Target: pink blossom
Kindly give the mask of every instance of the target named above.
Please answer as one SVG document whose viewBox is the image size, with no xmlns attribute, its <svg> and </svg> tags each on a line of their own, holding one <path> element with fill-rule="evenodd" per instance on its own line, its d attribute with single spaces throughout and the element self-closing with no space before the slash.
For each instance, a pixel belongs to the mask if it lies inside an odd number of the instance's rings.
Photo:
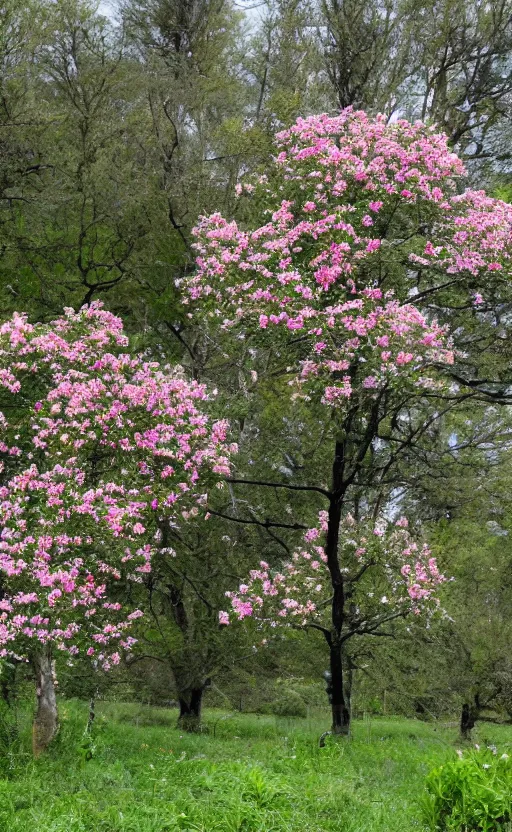
<svg viewBox="0 0 512 832">
<path fill-rule="evenodd" d="M 370 389 L 378 387 L 378 379 L 374 376 L 369 376 L 365 378 L 364 377 L 362 384 L 363 384 L 363 388 L 368 389 Z"/>
<path fill-rule="evenodd" d="M 380 603 L 393 606 L 405 616 L 409 611 L 418 614 L 423 610 L 427 612 L 437 609 L 436 588 L 446 580 L 439 571 L 427 545 L 419 546 L 411 536 L 405 516 L 392 524 L 381 517 L 376 526 L 368 521 L 357 521 L 348 514 L 341 523 L 339 546 L 344 552 L 347 571 L 353 574 L 361 571 L 361 564 L 365 565 L 365 580 L 376 570 L 377 588 L 382 588 L 382 576 L 388 576 L 384 595 L 369 592 L 369 598 L 380 597 Z M 274 627 L 279 622 L 281 626 L 308 626 L 312 621 L 329 627 L 328 611 L 329 603 L 322 603 L 322 593 L 326 602 L 331 598 L 332 587 L 322 547 L 315 544 L 321 532 L 326 530 L 326 512 L 320 512 L 318 534 L 312 536 L 310 528 L 304 534 L 304 548 L 298 548 L 280 573 L 269 574 L 267 564 L 260 570 L 251 570 L 249 579 L 242 587 L 242 592 L 228 593 L 234 614 L 240 621 L 249 615 L 262 624 Z M 379 612 L 370 609 L 363 614 L 369 619 L 374 615 L 378 620 Z M 223 622 L 229 623 L 229 615 L 221 612 Z M 315 592 L 315 602 L 310 596 Z M 353 562 L 349 559 L 353 551 Z"/>
<path fill-rule="evenodd" d="M 396 357 L 396 365 L 402 365 L 407 364 L 414 360 L 414 355 L 411 353 L 402 352 L 401 350 Z"/>
<path fill-rule="evenodd" d="M 228 427 L 224 419 L 211 424 L 202 406 L 209 396 L 203 385 L 185 380 L 183 373 L 130 353 L 121 321 L 96 302 L 76 313 L 70 310 L 51 324 L 28 325 L 25 316 L 16 316 L 0 326 L 0 383 L 4 388 L 4 398 L 21 390 L 28 407 L 14 409 L 15 428 L 27 438 L 22 448 L 6 444 L 7 422 L 0 414 L 0 449 L 12 457 L 13 465 L 3 483 L 0 504 L 0 569 L 5 597 L 1 600 L 0 652 L 17 656 L 31 649 L 29 641 L 52 642 L 71 655 L 95 653 L 91 642 L 104 648 L 102 661 L 111 666 L 119 662 L 119 652 L 109 653 L 112 643 L 129 650 L 135 641 L 125 632 L 144 613 L 127 609 L 110 597 L 111 587 L 122 578 L 137 582 L 150 570 L 160 530 L 153 512 L 161 505 L 158 521 L 174 522 L 184 513 L 194 518 L 205 505 L 205 478 L 214 483 L 230 469 L 230 457 L 237 449 L 227 440 Z M 99 451 L 104 469 L 100 483 L 90 485 L 90 458 Z M 27 492 L 38 493 L 36 502 L 26 501 Z M 34 419 L 33 413 L 46 412 L 45 419 Z M 33 459 L 44 461 L 40 469 Z"/>
</svg>

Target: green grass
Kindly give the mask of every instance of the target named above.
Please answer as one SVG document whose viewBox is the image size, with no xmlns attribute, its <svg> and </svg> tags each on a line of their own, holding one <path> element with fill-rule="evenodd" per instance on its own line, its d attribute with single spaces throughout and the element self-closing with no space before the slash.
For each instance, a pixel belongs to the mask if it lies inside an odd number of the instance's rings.
<svg viewBox="0 0 512 832">
<path fill-rule="evenodd" d="M 228 716 L 216 711 L 206 712 L 209 735 L 185 735 L 175 728 L 176 712 L 125 704 L 99 704 L 94 756 L 86 762 L 77 751 L 87 716 L 87 705 L 75 701 L 61 704 L 62 730 L 55 748 L 43 759 L 31 761 L 28 750 L 28 735 L 13 756 L 11 776 L 0 781 L 0 832 L 173 832 L 180 829 L 201 832 L 406 832 L 422 830 L 420 802 L 426 774 L 431 768 L 455 756 L 457 731 L 410 720 L 377 719 L 355 723 L 353 738 L 318 748 L 318 738 L 328 719 L 288 720 L 252 715 Z M 512 749 L 512 730 L 485 725 L 474 738 L 481 742 L 494 742 L 503 750 Z"/>
</svg>

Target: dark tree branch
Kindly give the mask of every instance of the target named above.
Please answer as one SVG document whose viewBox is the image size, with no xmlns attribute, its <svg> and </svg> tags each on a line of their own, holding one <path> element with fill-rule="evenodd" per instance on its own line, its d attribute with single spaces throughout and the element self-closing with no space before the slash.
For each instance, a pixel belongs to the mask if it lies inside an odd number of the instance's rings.
<svg viewBox="0 0 512 832">
<path fill-rule="evenodd" d="M 295 485 L 258 480 L 253 480 L 237 478 L 227 478 L 227 482 L 234 484 L 243 484 L 266 487 L 276 488 L 280 488 L 297 491 L 306 491 L 319 493 L 328 499 L 330 499 L 332 495 L 328 490 L 317 486 L 307 486 Z"/>
<path fill-rule="evenodd" d="M 267 519 L 263 521 L 252 519 L 247 519 L 237 518 L 208 508 L 208 510 L 211 515 L 223 518 L 235 523 L 250 525 L 256 525 L 265 529 L 274 528 L 278 528 L 294 530 L 307 530 L 308 527 L 302 524 L 298 523 L 291 524 L 271 521 Z"/>
</svg>

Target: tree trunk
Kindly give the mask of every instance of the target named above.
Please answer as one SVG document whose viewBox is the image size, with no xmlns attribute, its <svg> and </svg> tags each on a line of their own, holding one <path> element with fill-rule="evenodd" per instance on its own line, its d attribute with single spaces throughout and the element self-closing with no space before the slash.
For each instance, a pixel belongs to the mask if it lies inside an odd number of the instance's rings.
<svg viewBox="0 0 512 832">
<path fill-rule="evenodd" d="M 85 731 L 86 734 L 90 734 L 92 731 L 96 714 L 95 711 L 95 696 L 93 695 L 90 700 L 89 711 L 88 719 Z"/>
<path fill-rule="evenodd" d="M 343 574 L 340 567 L 338 548 L 340 527 L 342 514 L 344 455 L 344 446 L 342 441 L 336 441 L 332 473 L 332 484 L 325 548 L 325 553 L 333 590 L 331 613 L 332 619 L 332 629 L 327 638 L 330 651 L 330 665 L 332 692 L 332 733 L 338 735 L 348 735 L 350 727 L 350 713 L 345 696 L 343 664 L 341 635 L 345 617 L 345 591 Z"/>
<path fill-rule="evenodd" d="M 59 728 L 54 679 L 54 667 L 49 646 L 43 646 L 40 651 L 34 654 L 32 659 L 36 680 L 36 711 L 33 723 L 33 753 L 36 758 L 46 750 L 57 734 Z"/>
<path fill-rule="evenodd" d="M 349 713 L 350 721 L 352 717 L 352 697 L 354 682 L 354 672 L 355 668 L 350 654 L 347 649 L 347 643 L 345 643 L 342 652 L 343 682 L 345 705 Z"/>
<path fill-rule="evenodd" d="M 471 740 L 471 732 L 475 725 L 478 715 L 477 707 L 473 708 L 469 704 L 465 703 L 462 707 L 461 719 L 460 726 L 461 738 L 465 740 Z"/>
<path fill-rule="evenodd" d="M 179 694 L 179 698 L 180 714 L 178 720 L 178 727 L 187 732 L 195 733 L 201 731 L 201 716 L 202 700 L 205 686 L 193 688 L 188 692 Z"/>
<path fill-rule="evenodd" d="M 332 692 L 332 731 L 333 735 L 343 735 L 348 736 L 350 731 L 350 713 L 345 694 L 345 688 L 341 645 L 330 644 L 330 665 Z"/>
</svg>

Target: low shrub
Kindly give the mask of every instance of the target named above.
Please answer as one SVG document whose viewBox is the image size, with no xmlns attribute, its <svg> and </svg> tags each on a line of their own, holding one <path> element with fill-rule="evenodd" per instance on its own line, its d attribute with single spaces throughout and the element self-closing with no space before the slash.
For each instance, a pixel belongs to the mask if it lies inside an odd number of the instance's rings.
<svg viewBox="0 0 512 832">
<path fill-rule="evenodd" d="M 284 717 L 305 717 L 307 714 L 307 708 L 305 703 L 300 694 L 292 689 L 285 688 L 271 705 L 271 713 L 277 716 Z"/>
<path fill-rule="evenodd" d="M 425 821 L 431 830 L 451 832 L 504 832 L 512 828 L 512 758 L 506 753 L 498 754 L 493 746 L 482 750 L 477 747 L 465 753 L 458 751 L 458 758 L 435 769 L 428 775 L 426 786 L 427 790 L 423 805 Z"/>
</svg>

